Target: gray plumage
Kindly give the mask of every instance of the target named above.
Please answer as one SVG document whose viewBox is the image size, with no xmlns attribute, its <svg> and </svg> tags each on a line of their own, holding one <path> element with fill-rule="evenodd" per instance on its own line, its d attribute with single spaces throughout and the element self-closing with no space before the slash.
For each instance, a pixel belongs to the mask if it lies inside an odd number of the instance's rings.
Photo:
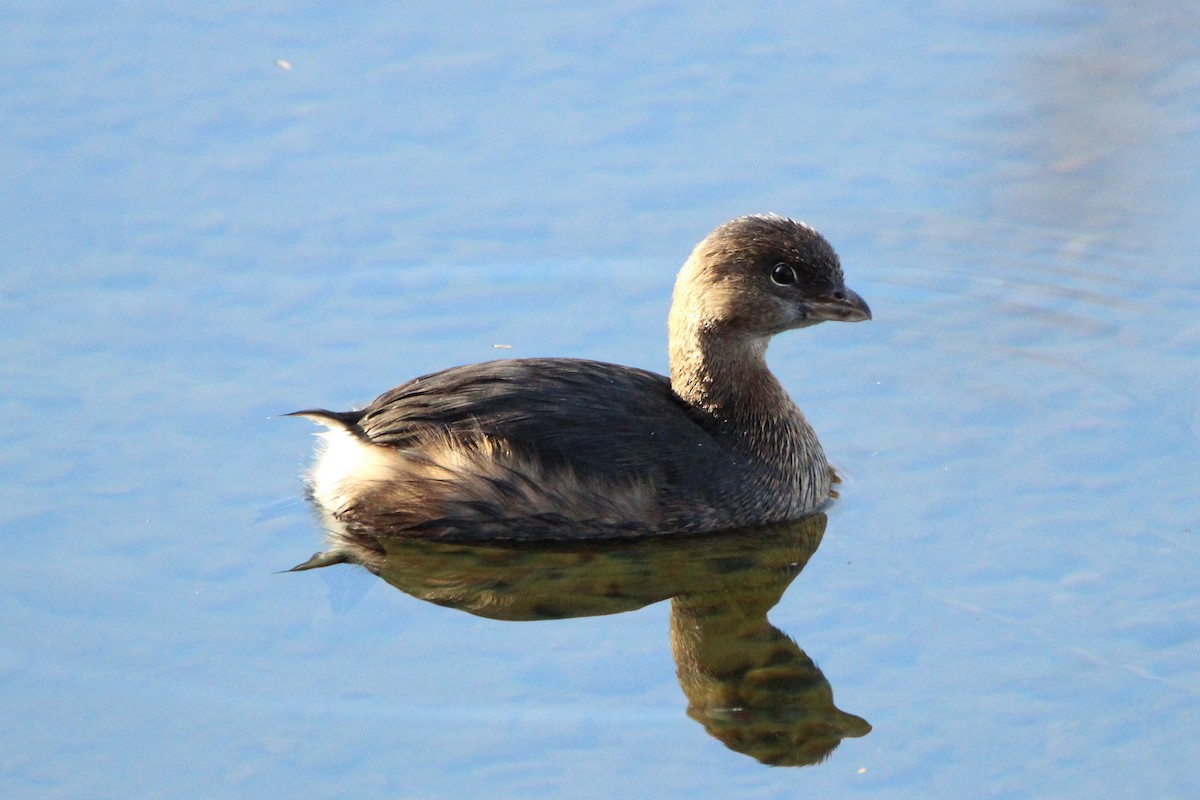
<svg viewBox="0 0 1200 800">
<path fill-rule="evenodd" d="M 831 496 L 830 471 L 815 433 L 765 365 L 766 342 L 775 333 L 832 319 L 851 321 L 870 318 L 867 305 L 844 285 L 840 266 L 831 246 L 812 228 L 780 217 L 755 215 L 724 224 L 698 245 L 678 277 L 670 320 L 671 378 L 629 367 L 576 359 L 503 360 L 452 368 L 408 381 L 356 412 L 296 411 L 329 427 L 326 451 L 311 476 L 311 492 L 319 507 L 343 524 L 368 526 L 389 534 L 457 538 L 589 538 L 699 531 L 793 519 L 820 506 Z"/>
</svg>

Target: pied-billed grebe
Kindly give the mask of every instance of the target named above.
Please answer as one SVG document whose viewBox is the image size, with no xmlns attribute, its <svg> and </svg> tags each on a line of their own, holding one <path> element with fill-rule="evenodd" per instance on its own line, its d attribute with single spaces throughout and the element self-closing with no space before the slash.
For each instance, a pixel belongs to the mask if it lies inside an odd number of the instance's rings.
<svg viewBox="0 0 1200 800">
<path fill-rule="evenodd" d="M 868 304 L 845 286 L 838 258 L 829 243 L 813 228 L 777 215 L 739 217 L 718 227 L 696 246 L 677 277 L 669 319 L 670 379 L 641 369 L 578 359 L 503 360 L 458 367 L 417 378 L 385 393 L 360 412 L 295 411 L 327 427 L 323 448 L 310 475 L 310 493 L 322 511 L 341 521 L 396 535 L 474 538 L 588 538 L 705 531 L 794 519 L 823 505 L 831 496 L 831 472 L 815 432 L 765 364 L 765 351 L 773 334 L 830 320 L 870 320 Z"/>
</svg>

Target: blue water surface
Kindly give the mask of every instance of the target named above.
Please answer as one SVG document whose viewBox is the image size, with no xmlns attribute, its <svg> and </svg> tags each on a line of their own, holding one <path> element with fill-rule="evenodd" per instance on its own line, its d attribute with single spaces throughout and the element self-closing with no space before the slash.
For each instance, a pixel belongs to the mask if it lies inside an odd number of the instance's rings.
<svg viewBox="0 0 1200 800">
<path fill-rule="evenodd" d="M 0 6 L 0 542 L 0 794 L 7 798 L 859 797 L 1186 798 L 1200 797 L 1200 263 L 1200 16 L 1188 3 L 1022 2 L 1002 6 L 672 2 L 545 4 L 42 2 Z M 845 480 L 821 547 L 770 615 L 820 666 L 840 706 L 874 726 L 815 767 L 767 767 L 724 746 L 688 716 L 668 643 L 666 603 L 619 615 L 547 622 L 496 622 L 416 600 L 351 567 L 277 575 L 322 546 L 302 496 L 312 426 L 277 415 L 302 407 L 350 408 L 414 374 L 493 357 L 578 356 L 666 370 L 665 321 L 674 274 L 694 243 L 725 218 L 769 210 L 809 220 L 839 248 L 849 285 L 870 301 L 875 321 L 789 333 L 772 344 L 771 365 L 813 423 Z"/>
</svg>

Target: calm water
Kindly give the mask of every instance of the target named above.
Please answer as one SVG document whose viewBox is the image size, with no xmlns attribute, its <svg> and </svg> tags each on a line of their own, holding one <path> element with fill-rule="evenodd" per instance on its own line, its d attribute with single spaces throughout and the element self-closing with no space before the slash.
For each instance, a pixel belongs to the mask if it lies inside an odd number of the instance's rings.
<svg viewBox="0 0 1200 800">
<path fill-rule="evenodd" d="M 766 3 L 733 12 L 719 3 L 540 4 L 502 13 L 495 4 L 353 4 L 88 4 L 41 2 L 0 7 L 0 406 L 6 421 L 0 448 L 0 794 L 7 798 L 522 797 L 1195 797 L 1200 794 L 1200 264 L 1200 10 L 1192 3 L 1019 3 L 1002 12 L 951 3 L 918 9 Z M 812 221 L 839 247 L 850 285 L 871 302 L 875 322 L 792 333 L 772 345 L 771 364 L 813 422 L 847 482 L 815 552 L 748 549 L 753 560 L 670 552 L 662 585 L 622 571 L 622 612 L 550 621 L 505 621 L 427 602 L 430 566 L 391 586 L 351 567 L 277 575 L 321 547 L 319 530 L 300 498 L 312 426 L 274 415 L 306 406 L 351 407 L 413 374 L 495 356 L 570 355 L 665 370 L 664 324 L 673 274 L 694 242 L 726 217 L 771 210 Z M 699 712 L 671 651 L 671 624 L 703 587 L 812 556 L 801 575 L 785 570 L 748 606 L 798 665 L 818 704 L 870 722 L 816 767 L 767 767 L 705 730 L 738 721 Z M 572 591 L 597 577 L 551 565 Z M 718 563 L 695 585 L 672 569 Z"/>
</svg>

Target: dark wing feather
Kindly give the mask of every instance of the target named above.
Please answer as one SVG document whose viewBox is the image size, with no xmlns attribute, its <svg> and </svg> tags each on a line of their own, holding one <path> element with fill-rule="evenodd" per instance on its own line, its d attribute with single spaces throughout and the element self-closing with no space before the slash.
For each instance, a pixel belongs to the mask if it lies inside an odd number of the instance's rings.
<svg viewBox="0 0 1200 800">
<path fill-rule="evenodd" d="M 581 477 L 627 478 L 646 474 L 659 483 L 701 486 L 716 476 L 704 472 L 728 464 L 729 455 L 694 418 L 674 393 L 667 378 L 647 371 L 599 362 L 569 359 L 523 359 L 488 362 L 459 367 L 414 379 L 382 395 L 364 409 L 358 424 L 370 442 L 399 447 L 409 446 L 431 430 L 449 431 L 468 437 L 478 432 L 507 441 L 514 449 L 539 458 L 547 466 L 568 465 Z"/>
</svg>

